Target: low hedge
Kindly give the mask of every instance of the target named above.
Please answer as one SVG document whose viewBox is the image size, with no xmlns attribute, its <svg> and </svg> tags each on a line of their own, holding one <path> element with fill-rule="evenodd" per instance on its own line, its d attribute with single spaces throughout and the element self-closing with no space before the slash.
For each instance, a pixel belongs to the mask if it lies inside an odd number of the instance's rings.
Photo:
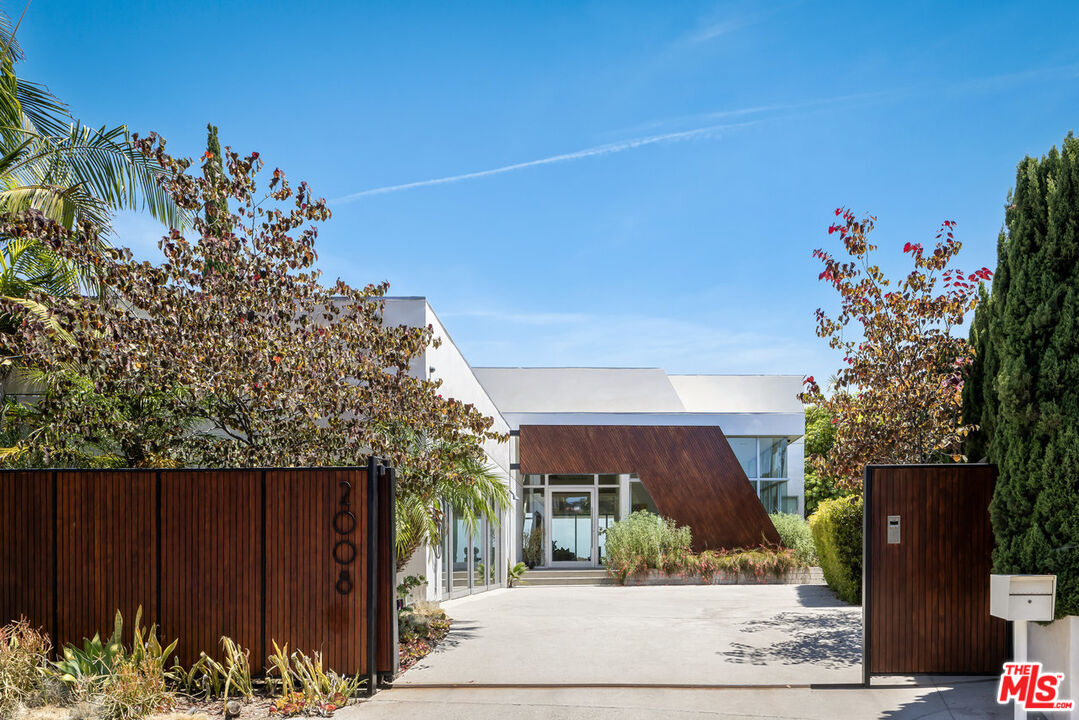
<svg viewBox="0 0 1079 720">
<path fill-rule="evenodd" d="M 861 496 L 848 496 L 821 502 L 817 510 L 810 518 L 809 523 L 820 564 L 826 582 L 837 594 L 842 599 L 853 604 L 861 604 L 863 529 L 863 502 Z"/>
</svg>

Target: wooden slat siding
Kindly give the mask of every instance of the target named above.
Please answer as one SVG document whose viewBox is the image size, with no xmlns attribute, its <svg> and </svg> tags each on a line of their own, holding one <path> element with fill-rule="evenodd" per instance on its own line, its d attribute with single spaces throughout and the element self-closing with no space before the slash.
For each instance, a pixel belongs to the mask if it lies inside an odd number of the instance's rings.
<svg viewBox="0 0 1079 720">
<path fill-rule="evenodd" d="M 713 426 L 533 426 L 520 426 L 520 471 L 525 474 L 592 473 L 637 473 L 652 497 L 660 513 L 691 529 L 694 549 L 747 547 L 779 542 L 779 536 L 720 428 Z"/>
<path fill-rule="evenodd" d="M 259 540 L 261 472 L 249 470 L 219 471 L 192 471 L 162 470 L 161 475 L 161 531 L 163 536 L 160 626 L 162 637 L 170 641 L 178 637 L 177 657 L 185 666 L 198 659 L 200 651 L 219 658 L 221 636 L 226 635 L 250 650 L 254 664 L 267 655 L 261 643 L 259 596 L 261 564 Z M 179 628 L 189 628 L 182 638 L 174 631 Z M 192 598 L 206 598 L 207 602 L 192 602 Z"/>
<path fill-rule="evenodd" d="M 111 633 L 115 613 L 119 609 L 125 619 L 124 640 L 130 640 L 137 607 L 142 606 L 145 625 L 156 619 L 156 533 L 154 518 L 156 485 L 154 472 L 84 471 L 58 471 L 57 476 L 57 524 L 60 531 L 56 590 L 59 627 L 53 639 L 56 645 L 78 641 L 97 632 L 106 637 Z"/>
<path fill-rule="evenodd" d="M 988 591 L 993 541 L 988 510 L 996 479 L 995 467 L 984 465 L 870 467 L 867 475 L 869 504 L 866 509 L 868 524 L 867 606 L 868 672 L 874 674 L 955 673 L 998 674 L 1006 652 L 1006 623 L 990 616 Z M 887 519 L 889 515 L 901 515 L 901 544 L 887 545 Z"/>
<path fill-rule="evenodd" d="M 53 523 L 53 481 L 51 473 L 29 472 L 14 472 L 0 477 L 0 568 L 4 569 L 0 577 L 0 623 L 25 616 L 33 627 L 44 629 L 54 636 L 53 617 L 54 590 L 53 583 L 54 532 Z"/>
</svg>

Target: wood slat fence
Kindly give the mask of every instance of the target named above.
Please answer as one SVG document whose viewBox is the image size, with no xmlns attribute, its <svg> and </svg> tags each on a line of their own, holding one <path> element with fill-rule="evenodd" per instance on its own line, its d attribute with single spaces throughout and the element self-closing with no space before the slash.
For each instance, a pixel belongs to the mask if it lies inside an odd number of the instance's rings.
<svg viewBox="0 0 1079 720">
<path fill-rule="evenodd" d="M 865 509 L 863 583 L 864 682 L 868 684 L 872 674 L 999 674 L 1008 651 L 1005 622 L 989 615 L 989 587 L 993 538 L 988 510 L 996 482 L 996 467 L 982 464 L 868 466 L 865 472 Z M 889 538 L 889 517 L 899 525 Z"/>
<path fill-rule="evenodd" d="M 25 615 L 33 625 L 47 630 L 57 646 L 99 633 L 109 636 L 117 609 L 125 619 L 125 640 L 129 640 L 137 607 L 142 606 L 144 627 L 156 622 L 163 642 L 178 638 L 177 657 L 188 666 L 203 652 L 218 657 L 222 634 L 250 649 L 253 669 L 262 667 L 275 642 L 309 653 L 321 651 L 326 666 L 342 673 L 386 676 L 397 671 L 393 494 L 393 470 L 373 461 L 367 468 L 152 470 L 0 470 L 0 624 Z"/>
</svg>

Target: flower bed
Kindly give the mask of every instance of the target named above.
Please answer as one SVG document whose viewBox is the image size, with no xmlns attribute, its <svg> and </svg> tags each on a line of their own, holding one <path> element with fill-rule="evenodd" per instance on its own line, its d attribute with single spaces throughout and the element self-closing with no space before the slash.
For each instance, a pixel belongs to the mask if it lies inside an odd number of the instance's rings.
<svg viewBox="0 0 1079 720">
<path fill-rule="evenodd" d="M 629 576 L 621 584 L 628 586 L 678 585 L 714 585 L 779 584 L 824 585 L 824 579 L 819 567 L 801 567 L 787 570 L 779 574 L 758 575 L 750 572 L 718 573 L 706 579 L 700 575 L 676 574 L 668 574 L 662 570 L 650 569 L 645 573 Z"/>
<path fill-rule="evenodd" d="M 123 617 L 117 611 L 112 635 L 103 641 L 98 635 L 77 644 L 65 644 L 59 660 L 51 660 L 52 644 L 47 635 L 21 619 L 0 628 L 0 720 L 27 713 L 42 720 L 144 720 L 192 710 L 208 715 L 221 713 L 227 707 L 247 718 L 288 717 L 300 715 L 325 717 L 352 701 L 363 685 L 362 677 L 342 675 L 324 667 L 320 653 L 308 654 L 273 644 L 274 652 L 266 658 L 267 673 L 263 678 L 252 677 L 262 667 L 262 660 L 252 661 L 251 652 L 223 636 L 221 661 L 204 654 L 190 667 L 181 666 L 173 655 L 177 642 L 164 645 L 158 639 L 156 626 L 142 627 L 139 607 L 129 643 L 123 643 Z"/>
<path fill-rule="evenodd" d="M 798 582 L 798 578 L 805 578 L 807 582 L 813 575 L 808 566 L 793 550 L 763 546 L 758 548 L 729 550 L 707 551 L 697 554 L 686 552 L 670 552 L 659 556 L 658 562 L 652 563 L 644 554 L 609 559 L 607 566 L 608 573 L 622 584 L 735 584 L 783 582 Z"/>
<path fill-rule="evenodd" d="M 401 673 L 406 670 L 432 651 L 448 634 L 451 622 L 442 610 L 435 607 L 421 609 L 409 609 L 401 612 L 399 616 L 399 660 Z"/>
<path fill-rule="evenodd" d="M 605 534 L 606 566 L 608 573 L 622 584 L 655 584 L 660 582 L 686 584 L 795 582 L 799 580 L 785 580 L 796 572 L 809 569 L 806 552 L 784 547 L 762 546 L 755 548 L 709 550 L 696 554 L 691 551 L 691 533 L 688 527 L 677 527 L 672 520 L 639 510 L 607 528 Z M 796 577 L 810 577 L 805 573 Z"/>
</svg>

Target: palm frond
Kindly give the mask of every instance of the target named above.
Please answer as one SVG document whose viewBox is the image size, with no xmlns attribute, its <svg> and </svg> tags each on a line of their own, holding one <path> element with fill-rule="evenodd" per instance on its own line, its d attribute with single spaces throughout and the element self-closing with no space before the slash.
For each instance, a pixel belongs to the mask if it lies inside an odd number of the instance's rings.
<svg viewBox="0 0 1079 720">
<path fill-rule="evenodd" d="M 67 105 L 57 98 L 43 84 L 16 78 L 16 97 L 23 115 L 33 128 L 44 135 L 63 135 L 72 121 Z"/>
<path fill-rule="evenodd" d="M 74 337 L 56 321 L 48 307 L 34 300 L 4 296 L 0 296 L 0 300 L 18 305 L 42 322 L 49 330 L 67 342 L 74 343 Z M 0 311 L 0 319 L 7 320 L 3 316 L 8 314 Z"/>
<path fill-rule="evenodd" d="M 173 199 L 159 184 L 162 170 L 155 162 L 142 156 L 132 147 L 126 126 L 95 129 L 76 122 L 63 135 L 51 136 L 27 129 L 8 128 L 23 138 L 23 143 L 0 156 L 0 173 L 20 178 L 22 185 L 37 185 L 56 188 L 57 192 L 68 192 L 81 187 L 87 196 L 112 209 L 144 209 L 157 219 L 172 227 L 184 227 L 186 218 Z M 107 220 L 101 230 L 108 231 Z"/>
</svg>

